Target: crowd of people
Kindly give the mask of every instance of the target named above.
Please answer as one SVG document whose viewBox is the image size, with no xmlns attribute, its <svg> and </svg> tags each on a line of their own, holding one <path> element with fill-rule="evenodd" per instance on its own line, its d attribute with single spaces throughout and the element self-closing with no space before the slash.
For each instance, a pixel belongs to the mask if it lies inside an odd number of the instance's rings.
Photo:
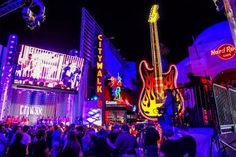
<svg viewBox="0 0 236 157">
<path fill-rule="evenodd" d="M 194 157 L 196 153 L 196 142 L 192 137 L 188 136 L 182 138 L 178 140 L 166 139 L 160 143 L 161 137 L 159 132 L 154 122 L 151 121 L 144 124 L 135 124 L 131 125 L 127 124 L 113 124 L 110 129 L 103 127 L 90 127 L 83 125 L 70 124 L 70 125 L 59 124 L 52 125 L 36 124 L 32 126 L 13 124 L 8 124 L 3 121 L 0 125 L 0 157 L 153 157 L 164 156 L 168 157 L 174 154 L 172 153 L 179 154 L 175 157 L 181 157 L 186 153 L 188 153 L 190 157 Z"/>
</svg>

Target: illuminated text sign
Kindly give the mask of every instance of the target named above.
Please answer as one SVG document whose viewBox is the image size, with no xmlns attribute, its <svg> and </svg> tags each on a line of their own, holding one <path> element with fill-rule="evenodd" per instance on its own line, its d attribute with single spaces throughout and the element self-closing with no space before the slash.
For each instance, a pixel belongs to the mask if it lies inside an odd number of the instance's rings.
<svg viewBox="0 0 236 157">
<path fill-rule="evenodd" d="M 28 105 L 20 105 L 20 115 L 26 115 L 26 116 L 30 115 L 41 116 L 46 115 L 50 115 L 50 113 L 47 113 L 47 110 L 53 111 L 53 106 L 49 106 L 35 105 L 30 106 Z"/>
<path fill-rule="evenodd" d="M 211 50 L 211 55 L 217 55 L 220 59 L 227 60 L 228 60 L 234 57 L 236 52 L 236 47 L 230 44 L 225 44 L 221 45 L 217 50 Z"/>
<path fill-rule="evenodd" d="M 97 68 L 96 83 L 96 92 L 98 95 L 102 94 L 103 90 L 103 85 L 102 81 L 103 73 L 103 56 L 102 51 L 103 51 L 102 47 L 102 43 L 103 37 L 100 33 L 98 36 L 98 46 L 97 50 L 98 52 L 97 59 L 98 57 L 97 62 Z"/>
</svg>

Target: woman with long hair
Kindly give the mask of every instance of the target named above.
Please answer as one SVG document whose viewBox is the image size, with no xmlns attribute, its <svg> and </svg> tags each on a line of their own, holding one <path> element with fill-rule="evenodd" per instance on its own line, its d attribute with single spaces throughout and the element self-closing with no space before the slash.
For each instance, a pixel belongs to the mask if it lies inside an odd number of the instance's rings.
<svg viewBox="0 0 236 157">
<path fill-rule="evenodd" d="M 67 137 L 64 145 L 62 149 L 61 157 L 83 157 L 83 153 L 82 152 L 81 147 L 77 139 L 76 134 L 74 131 L 69 131 L 67 135 Z"/>
<path fill-rule="evenodd" d="M 11 144 L 9 148 L 9 152 L 7 153 L 9 153 L 9 157 L 25 157 L 26 155 L 26 145 L 21 143 L 22 137 L 23 137 L 21 133 L 16 133 L 13 143 Z"/>
</svg>

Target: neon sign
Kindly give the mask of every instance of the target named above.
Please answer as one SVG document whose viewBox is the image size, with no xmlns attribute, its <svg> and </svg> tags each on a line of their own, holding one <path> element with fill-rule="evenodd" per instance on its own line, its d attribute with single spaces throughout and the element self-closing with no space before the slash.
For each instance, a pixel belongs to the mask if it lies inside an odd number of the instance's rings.
<svg viewBox="0 0 236 157">
<path fill-rule="evenodd" d="M 217 50 L 211 50 L 211 55 L 214 56 L 212 55 L 217 55 L 220 59 L 224 60 L 228 60 L 233 58 L 235 55 L 236 51 L 236 47 L 230 44 L 224 44 L 220 46 L 219 46 Z"/>
<path fill-rule="evenodd" d="M 110 82 L 110 86 L 112 89 L 112 95 L 114 96 L 114 100 L 122 100 L 121 95 L 122 78 L 120 77 L 119 72 L 117 78 L 113 77 L 112 77 L 108 80 L 112 81 Z"/>
<path fill-rule="evenodd" d="M 99 34 L 97 38 L 98 38 L 98 47 L 97 49 L 98 53 L 97 58 L 98 56 L 97 65 L 97 73 L 96 78 L 97 76 L 96 81 L 96 92 L 98 95 L 102 94 L 103 90 L 103 82 L 102 84 L 103 80 L 102 82 L 103 78 L 102 80 L 103 74 L 103 56 L 102 52 L 103 52 L 102 46 L 102 42 L 103 38 L 102 34 Z"/>
</svg>

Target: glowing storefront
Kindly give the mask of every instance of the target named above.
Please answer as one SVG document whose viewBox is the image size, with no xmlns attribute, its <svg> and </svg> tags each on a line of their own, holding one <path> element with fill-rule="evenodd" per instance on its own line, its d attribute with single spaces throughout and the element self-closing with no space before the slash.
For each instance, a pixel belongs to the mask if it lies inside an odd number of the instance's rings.
<svg viewBox="0 0 236 157">
<path fill-rule="evenodd" d="M 229 25 L 227 21 L 223 21 L 210 27 L 205 30 L 197 37 L 192 46 L 189 47 L 189 56 L 177 64 L 179 71 L 178 83 L 183 84 L 189 81 L 187 77 L 187 72 L 191 72 L 198 76 L 209 76 L 213 82 L 220 84 L 222 81 L 226 81 L 230 80 L 234 85 L 236 82 L 236 60 L 235 53 L 236 53 L 233 40 L 231 34 Z"/>
</svg>

